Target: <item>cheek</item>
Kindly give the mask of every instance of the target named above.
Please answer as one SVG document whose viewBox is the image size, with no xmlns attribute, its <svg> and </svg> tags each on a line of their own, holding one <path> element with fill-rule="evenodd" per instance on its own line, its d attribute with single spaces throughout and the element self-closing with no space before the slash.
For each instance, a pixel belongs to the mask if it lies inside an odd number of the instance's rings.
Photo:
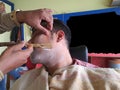
<svg viewBox="0 0 120 90">
<path fill-rule="evenodd" d="M 37 50 L 34 50 L 31 55 L 30 57 L 32 62 L 38 61 L 39 58 L 41 54 L 41 51 Z"/>
<path fill-rule="evenodd" d="M 47 61 L 48 57 L 50 59 L 51 58 L 51 54 L 52 54 L 50 50 L 40 50 L 36 49 L 38 50 L 34 50 L 30 57 L 32 62 L 35 63 L 41 63 L 45 62 L 46 59 Z"/>
<path fill-rule="evenodd" d="M 38 37 L 36 36 L 37 37 L 32 37 L 32 39 L 30 41 L 33 43 L 46 43 L 50 42 L 50 38 L 49 38 L 44 35 L 42 35 Z"/>
<path fill-rule="evenodd" d="M 45 57 L 51 56 L 52 55 L 53 56 L 57 53 L 55 53 L 57 49 L 53 48 L 49 49 L 46 49 L 34 48 L 32 55 L 34 56 L 38 56 L 39 55 Z"/>
<path fill-rule="evenodd" d="M 39 38 L 39 42 L 40 42 L 44 43 L 49 42 L 49 38 L 48 38 L 44 36 L 40 37 Z"/>
</svg>

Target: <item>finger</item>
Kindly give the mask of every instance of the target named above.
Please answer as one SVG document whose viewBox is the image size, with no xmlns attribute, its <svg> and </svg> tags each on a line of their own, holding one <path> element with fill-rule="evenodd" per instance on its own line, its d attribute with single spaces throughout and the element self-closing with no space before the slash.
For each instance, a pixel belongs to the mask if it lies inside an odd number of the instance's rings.
<svg viewBox="0 0 120 90">
<path fill-rule="evenodd" d="M 48 21 L 47 28 L 50 30 L 54 29 L 53 28 L 53 21 L 49 22 Z"/>
<path fill-rule="evenodd" d="M 33 46 L 32 45 L 28 45 L 26 49 L 25 50 L 21 50 L 22 54 L 23 54 L 27 57 L 26 58 L 30 56 L 30 55 L 33 51 Z"/>
<path fill-rule="evenodd" d="M 43 10 L 48 12 L 52 14 L 53 12 L 54 14 L 54 10 L 46 8 L 43 9 Z"/>
<path fill-rule="evenodd" d="M 25 42 L 23 41 L 18 44 L 13 46 L 17 51 L 18 48 L 18 50 L 22 49 L 25 45 Z"/>
<path fill-rule="evenodd" d="M 47 24 L 47 28 L 48 30 L 52 30 L 53 28 L 53 17 L 47 17 L 49 18 L 45 18 L 45 20 Z"/>
<path fill-rule="evenodd" d="M 44 22 L 45 20 L 47 24 L 47 29 L 50 30 L 52 30 L 53 26 L 53 15 L 52 17 L 53 10 L 49 9 L 46 9 L 46 14 L 43 18 Z M 48 15 L 50 16 L 47 16 Z"/>
<path fill-rule="evenodd" d="M 46 35 L 48 35 L 48 32 L 49 30 L 41 25 L 39 27 L 42 32 Z"/>
<path fill-rule="evenodd" d="M 35 28 L 36 30 L 40 30 L 41 31 L 46 35 L 48 35 L 49 30 L 45 27 L 40 24 L 38 24 Z"/>
<path fill-rule="evenodd" d="M 21 50 L 22 48 L 25 44 L 25 42 L 22 42 L 18 44 L 13 46 L 8 47 L 2 54 L 5 54 L 10 53 L 14 51 Z"/>
<path fill-rule="evenodd" d="M 46 18 L 47 26 L 48 29 L 51 30 L 53 29 L 53 16 L 48 17 Z"/>
</svg>

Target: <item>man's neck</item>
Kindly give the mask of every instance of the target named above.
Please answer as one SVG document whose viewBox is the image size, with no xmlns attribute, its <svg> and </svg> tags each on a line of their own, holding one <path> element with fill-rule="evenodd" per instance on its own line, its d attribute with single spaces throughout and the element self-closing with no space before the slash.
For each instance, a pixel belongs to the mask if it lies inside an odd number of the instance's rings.
<svg viewBox="0 0 120 90">
<path fill-rule="evenodd" d="M 69 55 L 64 54 L 64 58 L 55 59 L 55 62 L 51 63 L 53 64 L 49 64 L 46 66 L 46 70 L 50 73 L 50 75 L 54 74 L 54 72 L 58 69 L 71 65 L 73 62 L 73 61 L 70 55 L 68 54 Z"/>
</svg>

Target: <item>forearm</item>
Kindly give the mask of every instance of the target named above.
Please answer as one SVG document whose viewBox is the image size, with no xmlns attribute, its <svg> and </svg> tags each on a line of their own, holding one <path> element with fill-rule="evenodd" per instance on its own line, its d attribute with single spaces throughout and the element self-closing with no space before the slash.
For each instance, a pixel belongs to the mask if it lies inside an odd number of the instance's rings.
<svg viewBox="0 0 120 90">
<path fill-rule="evenodd" d="M 0 33 L 5 33 L 3 32 L 14 30 L 12 29 L 16 26 L 20 26 L 21 23 L 28 22 L 29 24 L 29 21 L 24 21 L 27 19 L 25 18 L 30 18 L 26 16 L 29 16 L 27 15 L 32 12 L 27 11 L 16 11 L 18 12 L 14 11 L 10 12 L 12 13 L 0 14 Z"/>
<path fill-rule="evenodd" d="M 0 56 L 0 70 L 4 75 L 10 71 L 9 69 L 11 68 L 9 65 L 9 61 L 1 58 Z"/>
<path fill-rule="evenodd" d="M 17 11 L 16 14 L 16 19 L 19 24 L 21 24 L 25 22 L 27 21 L 25 21 L 27 17 L 26 16 L 26 12 L 28 11 Z M 28 15 L 28 14 L 27 13 L 27 15 Z"/>
</svg>

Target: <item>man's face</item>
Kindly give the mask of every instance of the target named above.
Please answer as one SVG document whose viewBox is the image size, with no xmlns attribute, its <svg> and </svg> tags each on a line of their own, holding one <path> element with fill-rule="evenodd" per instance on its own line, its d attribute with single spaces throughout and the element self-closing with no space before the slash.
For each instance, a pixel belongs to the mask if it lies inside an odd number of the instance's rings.
<svg viewBox="0 0 120 90">
<path fill-rule="evenodd" d="M 39 48 L 34 48 L 34 50 L 32 54 L 31 55 L 31 61 L 34 63 L 45 63 L 47 59 L 50 59 L 53 55 L 54 51 L 53 48 L 49 49 Z M 39 44 L 48 44 L 48 43 L 52 45 L 53 47 L 54 41 L 52 37 L 51 38 L 51 33 L 50 31 L 48 35 L 46 35 L 39 30 L 36 30 L 33 34 L 31 39 L 30 42 L 30 43 Z"/>
</svg>

